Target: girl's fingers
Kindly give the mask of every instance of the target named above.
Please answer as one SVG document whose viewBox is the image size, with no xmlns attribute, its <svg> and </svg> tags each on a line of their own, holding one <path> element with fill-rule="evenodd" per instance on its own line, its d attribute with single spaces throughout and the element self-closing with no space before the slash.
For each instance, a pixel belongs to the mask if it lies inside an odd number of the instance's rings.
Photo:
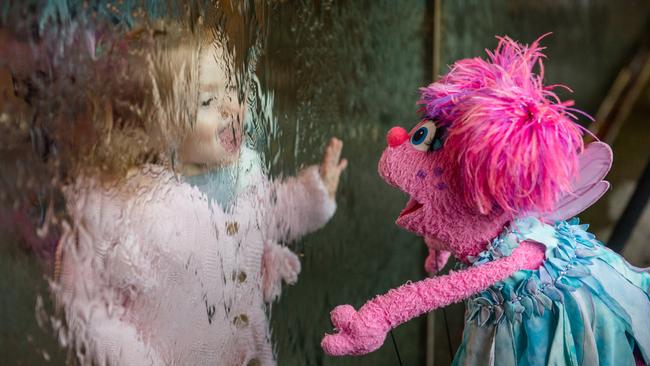
<svg viewBox="0 0 650 366">
<path fill-rule="evenodd" d="M 338 163 L 340 159 L 342 148 L 342 142 L 336 138 L 332 138 L 328 147 L 330 150 L 331 155 L 330 160 L 330 164 L 334 166 L 338 165 Z"/>
<path fill-rule="evenodd" d="M 343 145 L 342 141 L 334 137 L 332 137 L 327 146 L 326 146 L 321 167 L 321 175 L 327 179 L 334 179 L 337 181 L 342 171 L 347 167 L 348 163 L 347 159 L 341 159 L 341 154 Z"/>
<path fill-rule="evenodd" d="M 341 159 L 340 164 L 339 162 L 338 168 L 339 172 L 341 172 L 347 168 L 348 164 L 348 160 L 346 159 Z"/>
</svg>

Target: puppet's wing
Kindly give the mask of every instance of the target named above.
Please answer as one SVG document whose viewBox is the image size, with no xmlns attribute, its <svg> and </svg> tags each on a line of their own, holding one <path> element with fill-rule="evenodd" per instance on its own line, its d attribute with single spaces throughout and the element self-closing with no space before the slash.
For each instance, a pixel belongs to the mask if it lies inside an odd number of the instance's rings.
<svg viewBox="0 0 650 366">
<path fill-rule="evenodd" d="M 587 146 L 583 152 L 579 157 L 579 173 L 578 178 L 573 185 L 573 192 L 567 194 L 560 198 L 554 210 L 541 216 L 541 219 L 548 223 L 553 223 L 559 220 L 564 220 L 572 217 L 582 212 L 596 202 L 609 188 L 609 183 L 603 179 L 611 168 L 613 157 L 611 149 L 608 145 L 602 142 L 593 142 Z"/>
</svg>

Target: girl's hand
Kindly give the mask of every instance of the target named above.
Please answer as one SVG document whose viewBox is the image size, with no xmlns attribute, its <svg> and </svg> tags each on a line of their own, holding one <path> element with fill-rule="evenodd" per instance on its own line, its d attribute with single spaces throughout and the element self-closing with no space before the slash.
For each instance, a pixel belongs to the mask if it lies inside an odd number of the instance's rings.
<svg viewBox="0 0 650 366">
<path fill-rule="evenodd" d="M 346 169 L 348 163 L 347 159 L 340 159 L 343 145 L 342 141 L 336 138 L 332 138 L 325 149 L 322 162 L 320 168 L 320 174 L 327 191 L 330 198 L 334 199 L 335 197 L 340 177 L 342 171 Z"/>
<path fill-rule="evenodd" d="M 262 259 L 263 295 L 265 301 L 270 303 L 278 298 L 281 292 L 282 286 L 282 279 L 287 284 L 291 285 L 296 283 L 301 269 L 301 265 L 299 257 L 286 247 L 269 240 L 267 240 L 264 247 L 264 251 Z"/>
</svg>

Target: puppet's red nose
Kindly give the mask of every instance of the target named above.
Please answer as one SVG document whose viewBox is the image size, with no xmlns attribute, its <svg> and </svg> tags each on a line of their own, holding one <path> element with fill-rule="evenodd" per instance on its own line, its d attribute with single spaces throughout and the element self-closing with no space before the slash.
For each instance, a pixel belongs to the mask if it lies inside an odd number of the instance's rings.
<svg viewBox="0 0 650 366">
<path fill-rule="evenodd" d="M 387 142 L 390 147 L 396 147 L 400 145 L 409 139 L 408 132 L 404 128 L 400 127 L 393 127 L 388 131 L 387 138 Z"/>
</svg>

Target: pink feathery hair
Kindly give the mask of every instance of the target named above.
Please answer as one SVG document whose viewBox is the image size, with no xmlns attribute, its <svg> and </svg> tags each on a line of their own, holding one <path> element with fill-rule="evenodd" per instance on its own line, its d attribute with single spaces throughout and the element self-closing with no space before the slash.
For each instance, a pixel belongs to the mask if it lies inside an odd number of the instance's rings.
<svg viewBox="0 0 650 366">
<path fill-rule="evenodd" d="M 542 82 L 544 74 L 543 55 L 539 42 L 544 35 L 528 46 L 520 44 L 507 37 L 498 37 L 499 43 L 494 52 L 487 51 L 488 59 L 475 58 L 460 60 L 439 81 L 421 89 L 421 110 L 426 117 L 437 121 L 448 128 L 448 135 L 444 145 L 446 156 L 458 162 L 460 187 L 468 203 L 476 206 L 483 215 L 491 212 L 496 206 L 513 214 L 531 211 L 543 212 L 552 210 L 560 195 L 569 191 L 578 169 L 578 154 L 583 150 L 582 129 L 575 121 L 576 116 L 570 112 L 581 112 L 571 108 L 573 101 L 561 101 L 552 90 L 558 85 L 544 86 Z M 539 73 L 534 72 L 535 65 L 539 65 Z"/>
</svg>

